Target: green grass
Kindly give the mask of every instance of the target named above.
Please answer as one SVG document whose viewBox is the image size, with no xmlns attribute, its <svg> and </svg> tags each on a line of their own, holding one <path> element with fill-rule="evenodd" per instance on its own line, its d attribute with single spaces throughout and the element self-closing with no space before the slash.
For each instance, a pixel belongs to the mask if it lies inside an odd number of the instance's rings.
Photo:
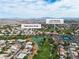
<svg viewBox="0 0 79 59">
<path fill-rule="evenodd" d="M 34 56 L 34 58 L 32 59 L 49 59 L 50 57 L 50 46 L 48 42 L 46 41 L 41 47 L 38 52 L 38 55 Z"/>
<path fill-rule="evenodd" d="M 52 59 L 50 58 L 55 59 L 59 59 L 59 55 L 57 53 L 57 45 L 52 44 L 51 46 L 48 40 L 48 39 L 52 37 L 46 36 L 46 40 L 44 42 L 40 47 L 38 53 L 38 55 L 35 55 L 33 59 Z M 39 38 L 35 39 L 38 40 L 38 39 Z M 51 49 L 52 47 L 52 51 Z M 43 37 L 44 37 L 44 36 L 43 35 Z M 41 37 L 40 36 L 40 38 L 41 38 Z M 38 46 L 39 46 L 39 45 L 38 44 Z M 53 52 L 53 53 L 52 54 L 52 52 Z"/>
</svg>

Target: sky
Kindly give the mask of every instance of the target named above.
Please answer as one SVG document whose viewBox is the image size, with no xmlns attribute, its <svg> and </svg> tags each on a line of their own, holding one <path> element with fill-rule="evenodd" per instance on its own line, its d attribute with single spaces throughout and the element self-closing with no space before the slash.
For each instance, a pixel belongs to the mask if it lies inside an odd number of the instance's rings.
<svg viewBox="0 0 79 59">
<path fill-rule="evenodd" d="M 60 17 L 64 18 L 62 17 L 68 17 L 73 18 L 71 17 L 75 18 L 79 18 L 79 0 L 0 0 L 0 18 L 38 18 L 45 17 L 49 17 L 62 18 Z"/>
</svg>

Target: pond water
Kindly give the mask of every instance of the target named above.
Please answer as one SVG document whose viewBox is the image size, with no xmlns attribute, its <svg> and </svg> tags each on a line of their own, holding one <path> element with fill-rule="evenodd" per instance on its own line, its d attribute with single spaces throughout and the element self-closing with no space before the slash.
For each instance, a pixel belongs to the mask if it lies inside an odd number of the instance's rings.
<svg viewBox="0 0 79 59">
<path fill-rule="evenodd" d="M 73 36 L 71 35 L 62 35 L 62 37 L 63 39 L 68 41 L 69 40 L 73 40 Z"/>
</svg>

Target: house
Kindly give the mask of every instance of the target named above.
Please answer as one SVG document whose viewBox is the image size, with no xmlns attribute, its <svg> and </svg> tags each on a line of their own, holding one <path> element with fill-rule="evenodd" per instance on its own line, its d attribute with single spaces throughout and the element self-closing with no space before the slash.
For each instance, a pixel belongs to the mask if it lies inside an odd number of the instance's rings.
<svg viewBox="0 0 79 59">
<path fill-rule="evenodd" d="M 23 59 L 26 55 L 27 54 L 21 53 L 15 58 L 18 59 Z"/>
</svg>

